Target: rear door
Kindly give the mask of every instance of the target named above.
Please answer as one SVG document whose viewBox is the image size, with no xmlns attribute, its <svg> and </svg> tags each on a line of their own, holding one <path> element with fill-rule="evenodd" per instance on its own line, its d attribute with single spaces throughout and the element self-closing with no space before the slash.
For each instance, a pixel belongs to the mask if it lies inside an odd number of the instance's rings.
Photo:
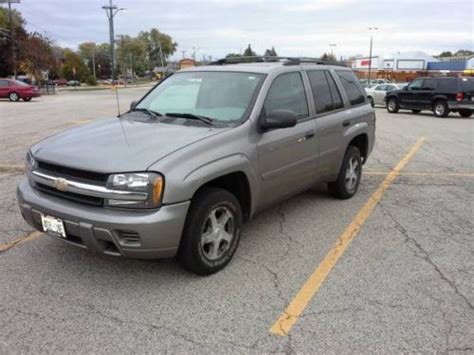
<svg viewBox="0 0 474 355">
<path fill-rule="evenodd" d="M 329 70 L 312 70 L 307 72 L 308 77 L 310 84 L 316 112 L 316 128 L 318 136 L 319 150 L 319 163 L 318 176 L 322 178 L 333 174 L 339 167 L 337 163 L 340 154 L 339 150 L 340 140 L 344 130 L 343 123 L 346 118 L 342 96 L 338 88 L 334 78 Z"/>
<path fill-rule="evenodd" d="M 270 130 L 262 133 L 257 144 L 262 185 L 262 193 L 261 197 L 262 205 L 268 205 L 294 193 L 303 190 L 313 184 L 316 178 L 317 166 L 317 150 L 315 126 L 315 122 L 310 116 L 306 91 L 301 72 L 282 73 L 274 79 L 267 94 L 261 115 L 265 115 L 277 109 L 291 110 L 297 115 L 298 119 L 296 126 L 288 128 Z"/>
<path fill-rule="evenodd" d="M 384 103 L 383 98 L 384 100 L 387 85 L 385 84 L 380 84 L 375 88 L 374 95 L 375 103 L 379 105 L 383 105 Z"/>
</svg>

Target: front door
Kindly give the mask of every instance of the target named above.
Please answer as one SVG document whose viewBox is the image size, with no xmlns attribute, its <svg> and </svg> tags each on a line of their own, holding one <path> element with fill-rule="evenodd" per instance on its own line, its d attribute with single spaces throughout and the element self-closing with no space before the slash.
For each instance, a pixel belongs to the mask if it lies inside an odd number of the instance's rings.
<svg viewBox="0 0 474 355">
<path fill-rule="evenodd" d="M 9 87 L 9 81 L 7 80 L 0 80 L 0 98 L 3 98 L 8 97 Z"/>
<path fill-rule="evenodd" d="M 308 103 L 302 77 L 300 72 L 283 73 L 275 78 L 268 92 L 261 115 L 266 115 L 274 110 L 281 109 L 291 110 L 297 115 L 298 121 L 295 127 L 269 130 L 261 134 L 257 143 L 262 191 L 260 198 L 262 205 L 268 205 L 278 200 L 291 195 L 308 187 L 315 181 L 317 168 L 317 151 L 315 123 L 309 116 Z"/>
<path fill-rule="evenodd" d="M 419 94 L 422 88 L 423 79 L 416 79 L 410 83 L 406 88 L 406 89 L 399 93 L 400 105 L 407 108 L 419 108 L 420 104 L 419 102 L 420 98 Z"/>
</svg>

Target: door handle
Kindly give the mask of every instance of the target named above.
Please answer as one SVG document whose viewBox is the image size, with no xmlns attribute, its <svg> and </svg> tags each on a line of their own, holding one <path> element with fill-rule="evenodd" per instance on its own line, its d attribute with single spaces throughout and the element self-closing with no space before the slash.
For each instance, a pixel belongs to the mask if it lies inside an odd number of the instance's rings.
<svg viewBox="0 0 474 355">
<path fill-rule="evenodd" d="M 351 125 L 351 121 L 350 120 L 347 120 L 343 121 L 342 125 L 343 127 L 347 127 Z"/>
<path fill-rule="evenodd" d="M 302 137 L 298 138 L 297 142 L 300 143 L 304 142 L 305 141 L 314 137 L 315 136 L 315 132 L 313 131 L 308 131 L 310 132 L 306 132 L 304 137 Z"/>
</svg>

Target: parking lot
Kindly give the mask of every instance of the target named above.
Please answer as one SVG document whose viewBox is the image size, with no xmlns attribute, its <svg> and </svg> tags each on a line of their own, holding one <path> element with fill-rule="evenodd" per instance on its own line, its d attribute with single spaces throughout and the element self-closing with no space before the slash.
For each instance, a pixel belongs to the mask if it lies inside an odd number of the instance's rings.
<svg viewBox="0 0 474 355">
<path fill-rule="evenodd" d="M 27 102 L 0 101 L 0 215 L 0 353 L 25 352 L 216 352 L 342 353 L 383 352 L 470 353 L 474 352 L 474 240 L 473 236 L 474 184 L 474 119 L 466 119 L 454 114 L 440 120 L 427 111 L 417 115 L 407 111 L 392 115 L 377 107 L 377 138 L 375 148 L 366 165 L 359 192 L 352 200 L 334 200 L 321 185 L 258 215 L 245 226 L 240 245 L 232 262 L 222 272 L 203 278 L 184 272 L 174 260 L 142 261 L 95 255 L 32 231 L 22 219 L 17 207 L 15 189 L 22 176 L 24 156 L 30 145 L 46 136 L 116 114 L 117 104 L 114 91 L 66 92 Z M 119 91 L 121 111 L 145 92 L 145 88 L 130 88 Z"/>
</svg>

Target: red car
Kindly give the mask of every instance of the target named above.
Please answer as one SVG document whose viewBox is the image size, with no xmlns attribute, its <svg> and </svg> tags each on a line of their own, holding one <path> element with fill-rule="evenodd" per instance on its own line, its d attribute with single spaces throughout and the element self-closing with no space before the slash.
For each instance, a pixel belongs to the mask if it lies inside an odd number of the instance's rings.
<svg viewBox="0 0 474 355">
<path fill-rule="evenodd" d="M 10 101 L 17 101 L 21 99 L 25 101 L 30 101 L 33 97 L 37 97 L 41 96 L 39 90 L 36 86 L 30 85 L 18 80 L 10 79 L 0 79 L 0 98 L 9 98 Z"/>
</svg>

